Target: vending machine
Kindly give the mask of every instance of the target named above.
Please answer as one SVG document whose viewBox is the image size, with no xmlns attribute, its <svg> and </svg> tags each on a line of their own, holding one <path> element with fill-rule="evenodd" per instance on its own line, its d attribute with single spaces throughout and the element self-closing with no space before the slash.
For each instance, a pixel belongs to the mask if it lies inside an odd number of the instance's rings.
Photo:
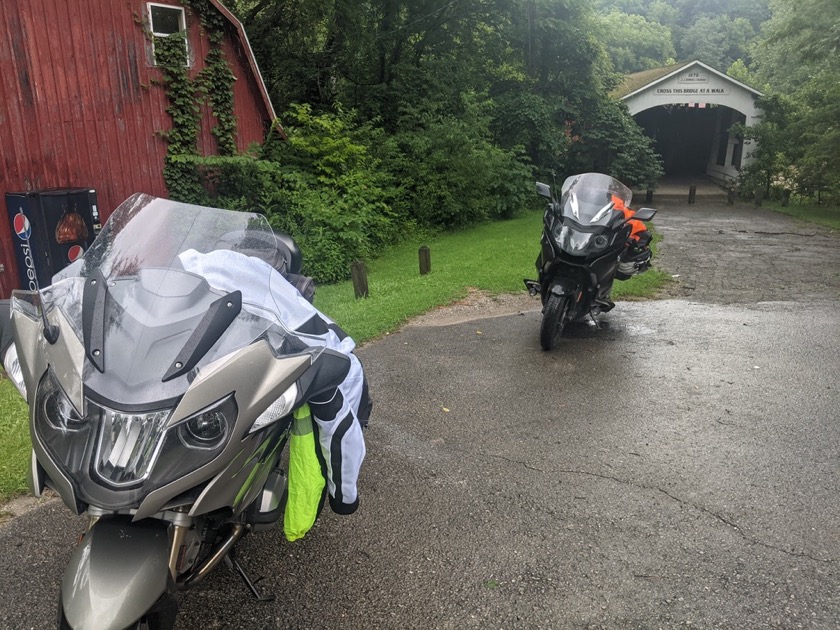
<svg viewBox="0 0 840 630">
<path fill-rule="evenodd" d="M 53 275 L 83 255 L 101 228 L 96 191 L 88 188 L 62 188 L 12 193 L 6 193 L 6 204 L 12 231 L 21 288 L 35 290 L 51 284 Z"/>
</svg>

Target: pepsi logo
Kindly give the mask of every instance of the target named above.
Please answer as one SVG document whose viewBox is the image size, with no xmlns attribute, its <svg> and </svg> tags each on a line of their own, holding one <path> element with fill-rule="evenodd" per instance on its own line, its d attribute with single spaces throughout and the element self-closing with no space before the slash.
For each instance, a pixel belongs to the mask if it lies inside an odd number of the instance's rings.
<svg viewBox="0 0 840 630">
<path fill-rule="evenodd" d="M 15 232 L 21 240 L 26 241 L 31 237 L 31 225 L 27 217 L 21 212 L 20 212 L 14 216 L 13 224 Z"/>
<path fill-rule="evenodd" d="M 81 246 L 77 245 L 73 245 L 68 251 L 67 256 L 69 261 L 73 262 L 83 255 L 84 250 Z"/>
</svg>

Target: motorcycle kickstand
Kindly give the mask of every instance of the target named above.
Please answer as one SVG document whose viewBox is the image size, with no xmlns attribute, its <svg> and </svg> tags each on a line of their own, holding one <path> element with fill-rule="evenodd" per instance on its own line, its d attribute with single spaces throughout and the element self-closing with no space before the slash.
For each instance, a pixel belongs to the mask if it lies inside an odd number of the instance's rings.
<svg viewBox="0 0 840 630">
<path fill-rule="evenodd" d="M 271 601 L 275 600 L 275 595 L 270 593 L 266 595 L 261 594 L 256 587 L 256 585 L 263 577 L 257 578 L 254 582 L 250 579 L 245 570 L 235 557 L 233 550 L 223 558 L 226 565 L 237 573 L 243 580 L 249 589 L 258 601 Z"/>
<path fill-rule="evenodd" d="M 596 330 L 601 330 L 602 326 L 600 322 L 596 319 L 596 315 L 591 311 L 588 314 L 591 319 Z"/>
</svg>

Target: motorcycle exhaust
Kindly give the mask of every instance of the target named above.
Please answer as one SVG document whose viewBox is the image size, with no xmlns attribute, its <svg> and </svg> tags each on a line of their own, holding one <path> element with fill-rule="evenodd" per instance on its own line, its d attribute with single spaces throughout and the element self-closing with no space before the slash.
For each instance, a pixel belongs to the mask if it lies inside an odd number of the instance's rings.
<svg viewBox="0 0 840 630">
<path fill-rule="evenodd" d="M 248 530 L 247 526 L 241 523 L 237 523 L 233 525 L 231 532 L 213 551 L 200 567 L 191 572 L 177 583 L 179 589 L 186 590 L 198 583 L 206 577 L 225 557 Z"/>
</svg>

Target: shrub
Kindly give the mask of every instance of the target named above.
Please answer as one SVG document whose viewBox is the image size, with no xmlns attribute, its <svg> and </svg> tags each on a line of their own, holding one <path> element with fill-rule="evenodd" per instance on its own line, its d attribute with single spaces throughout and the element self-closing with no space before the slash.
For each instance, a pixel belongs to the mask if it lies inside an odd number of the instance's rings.
<svg viewBox="0 0 840 630">
<path fill-rule="evenodd" d="M 440 114 L 422 110 L 404 112 L 398 132 L 392 138 L 391 151 L 384 165 L 394 174 L 401 193 L 396 201 L 401 214 L 407 214 L 423 226 L 449 229 L 462 227 L 489 219 L 509 218 L 527 206 L 531 196 L 531 173 L 519 148 L 507 151 L 491 142 L 489 109 L 493 102 L 479 99 L 475 94 L 467 93 L 462 96 L 463 110 L 458 116 Z"/>
<path fill-rule="evenodd" d="M 203 188 L 183 201 L 265 214 L 273 227 L 291 234 L 299 244 L 303 255 L 304 272 L 322 283 L 348 278 L 350 264 L 354 259 L 370 257 L 386 243 L 391 242 L 398 232 L 398 225 L 386 200 L 385 179 L 377 170 L 378 164 L 364 145 L 354 141 L 348 123 L 338 114 L 313 114 L 308 106 L 298 106 L 286 113 L 288 141 L 268 142 L 259 149 L 260 157 L 244 155 L 230 157 L 182 155 L 170 158 L 181 171 L 190 172 L 190 166 L 203 183 Z"/>
</svg>

